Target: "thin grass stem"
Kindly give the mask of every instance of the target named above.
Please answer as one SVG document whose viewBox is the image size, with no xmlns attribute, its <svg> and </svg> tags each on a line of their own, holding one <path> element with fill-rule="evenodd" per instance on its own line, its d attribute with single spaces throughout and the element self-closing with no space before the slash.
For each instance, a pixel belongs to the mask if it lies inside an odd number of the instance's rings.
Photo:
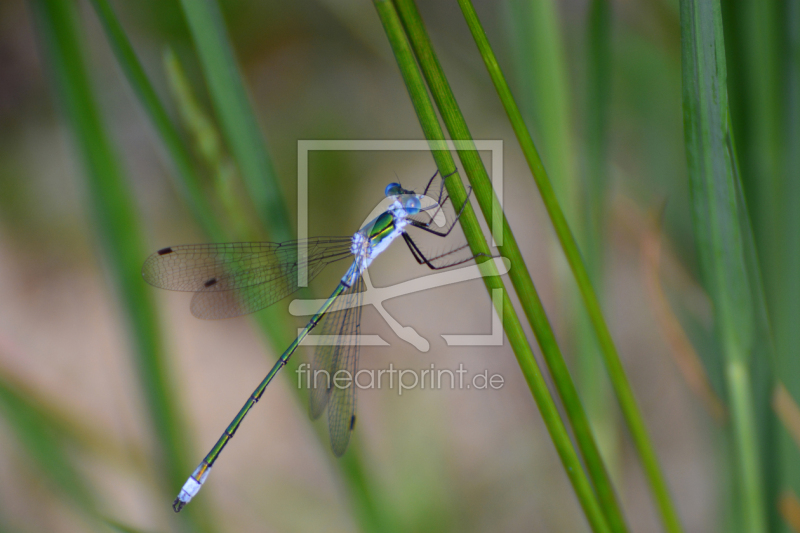
<svg viewBox="0 0 800 533">
<path fill-rule="evenodd" d="M 771 392 L 770 371 L 758 375 L 751 369 L 771 367 L 771 345 L 760 341 L 770 337 L 756 256 L 737 168 L 737 161 L 728 105 L 726 63 L 720 3 L 716 1 L 681 0 L 681 36 L 684 133 L 698 251 L 706 288 L 714 304 L 716 333 L 722 350 L 725 381 L 731 410 L 733 450 L 740 522 L 748 533 L 768 531 L 762 463 L 763 459 L 759 451 L 759 437 L 766 436 L 756 414 L 759 410 L 758 385 L 764 383 Z"/>
<path fill-rule="evenodd" d="M 177 130 L 170 119 L 155 90 L 137 57 L 130 42 L 113 10 L 107 0 L 90 0 L 93 6 L 117 59 L 117 63 L 123 71 L 131 87 L 137 96 L 161 140 L 163 146 L 179 175 L 173 181 L 173 185 L 190 209 L 192 214 L 205 233 L 216 241 L 223 240 L 223 235 L 213 218 L 213 211 L 202 190 L 199 177 L 193 165 L 191 156 L 185 146 Z"/>
<path fill-rule="evenodd" d="M 163 488 L 180 484 L 190 466 L 185 452 L 189 448 L 173 390 L 173 380 L 168 370 L 157 310 L 150 291 L 141 280 L 140 267 L 142 258 L 146 256 L 140 221 L 112 141 L 105 129 L 84 60 L 74 3 L 57 0 L 37 0 L 32 4 L 53 77 L 53 85 L 70 128 L 76 150 L 81 157 L 93 222 L 97 237 L 97 248 L 105 263 L 127 322 L 129 338 L 140 387 L 155 436 L 157 471 Z M 210 522 L 200 508 L 189 515 L 196 530 L 207 531 L 211 529 Z"/>
<path fill-rule="evenodd" d="M 291 223 L 272 162 L 267 150 L 246 91 L 242 75 L 235 57 L 217 0 L 180 0 L 197 51 L 210 94 L 212 103 L 224 137 L 230 149 L 260 220 L 274 242 L 284 242 L 292 239 Z"/>
<path fill-rule="evenodd" d="M 610 531 L 609 526 L 556 407 L 534 358 L 533 353 L 501 279 L 496 276 L 487 276 L 483 278 L 490 295 L 495 288 L 503 289 L 503 300 L 497 311 L 502 313 L 504 329 L 527 382 L 589 523 L 593 531 Z M 446 149 L 443 132 L 437 118 L 420 71 L 416 64 L 412 50 L 395 7 L 390 1 L 378 0 L 374 2 L 390 43 L 424 133 L 429 143 L 435 161 L 442 175 L 451 175 L 446 181 L 446 186 L 456 209 L 460 209 L 466 201 L 466 192 L 451 155 Z M 489 249 L 473 209 L 467 204 L 460 219 L 461 225 L 473 254 L 488 254 Z M 491 272 L 496 270 L 491 260 L 480 264 Z"/>
<path fill-rule="evenodd" d="M 622 532 L 627 530 L 617 498 L 593 435 L 589 421 L 561 352 L 542 303 L 505 215 L 501 213 L 503 230 L 502 244 L 498 246 L 500 253 L 511 261 L 509 276 L 541 349 L 566 412 L 599 499 L 612 530 Z M 425 79 L 450 135 L 454 140 L 465 141 L 472 145 L 472 149 L 458 150 L 458 154 L 485 218 L 490 223 L 495 214 L 502 212 L 483 163 L 472 141 L 472 137 L 435 53 L 420 15 L 413 0 L 395 0 L 395 4 Z"/>
<path fill-rule="evenodd" d="M 460 7 L 511 123 L 543 200 L 569 265 L 574 275 L 596 335 L 611 382 L 643 466 L 665 529 L 671 533 L 682 532 L 682 527 L 643 417 L 627 377 L 575 238 L 557 199 L 553 187 L 529 132 L 470 0 L 459 0 Z"/>
</svg>

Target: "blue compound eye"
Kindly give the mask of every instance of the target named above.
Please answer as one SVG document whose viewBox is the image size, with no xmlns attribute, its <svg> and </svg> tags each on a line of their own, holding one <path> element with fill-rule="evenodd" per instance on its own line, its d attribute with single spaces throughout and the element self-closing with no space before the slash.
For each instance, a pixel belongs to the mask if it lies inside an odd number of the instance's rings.
<svg viewBox="0 0 800 533">
<path fill-rule="evenodd" d="M 394 182 L 387 185 L 385 189 L 385 196 L 388 197 L 392 196 L 396 196 L 402 193 L 403 189 L 401 187 L 399 183 L 394 183 Z"/>
<path fill-rule="evenodd" d="M 421 209 L 421 203 L 419 199 L 415 196 L 410 196 L 405 199 L 404 204 L 404 209 L 408 215 L 413 215 L 418 213 Z"/>
</svg>

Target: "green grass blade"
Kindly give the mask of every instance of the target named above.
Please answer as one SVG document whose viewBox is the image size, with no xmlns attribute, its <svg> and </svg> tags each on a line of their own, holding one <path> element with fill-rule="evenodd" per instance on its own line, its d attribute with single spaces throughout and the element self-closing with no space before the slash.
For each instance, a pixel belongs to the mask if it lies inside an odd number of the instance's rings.
<svg viewBox="0 0 800 533">
<path fill-rule="evenodd" d="M 208 86 L 215 112 L 225 139 L 239 168 L 243 180 L 256 207 L 257 213 L 273 241 L 281 242 L 293 239 L 289 216 L 279 188 L 276 175 L 258 126 L 255 113 L 250 104 L 238 65 L 223 23 L 223 18 L 216 0 L 180 0 L 188 23 Z"/>
<path fill-rule="evenodd" d="M 225 31 L 219 5 L 213 0 L 182 0 L 183 9 L 191 30 L 222 131 L 258 213 L 273 239 L 279 242 L 292 239 L 291 224 L 277 183 L 272 164 L 265 147 L 246 94 L 244 83 L 236 62 L 230 41 Z M 375 480 L 371 479 L 354 442 L 341 464 L 341 471 L 347 483 L 355 516 L 361 528 L 368 531 L 391 531 L 394 527 L 386 521 Z M 286 337 L 286 332 L 290 330 L 267 318 L 267 314 L 260 313 L 255 317 L 261 328 L 284 345 L 293 340 Z M 284 372 L 290 375 L 298 360 L 293 360 Z M 324 431 L 318 431 L 320 438 L 327 443 Z"/>
<path fill-rule="evenodd" d="M 581 214 L 579 221 L 581 229 L 578 235 L 589 276 L 602 299 L 608 213 L 607 204 L 609 163 L 608 159 L 609 113 L 611 83 L 611 9 L 607 0 L 591 0 L 589 7 L 587 26 L 585 104 L 583 113 L 585 128 L 584 162 L 581 169 L 580 194 L 573 200 Z M 621 432 L 619 417 L 613 405 L 614 401 L 611 385 L 603 371 L 603 362 L 589 318 L 580 302 L 580 296 L 575 292 L 573 304 L 578 321 L 579 348 L 577 377 L 592 425 L 596 432 L 598 444 L 612 475 L 621 473 L 622 452 L 619 439 Z"/>
<path fill-rule="evenodd" d="M 739 143 L 739 159 L 742 169 L 741 178 L 749 209 L 762 267 L 767 275 L 765 288 L 772 309 L 777 296 L 783 291 L 784 284 L 776 269 L 781 263 L 781 236 L 784 230 L 780 223 L 780 198 L 784 185 L 781 156 L 786 132 L 783 127 L 785 87 L 782 82 L 782 54 L 788 34 L 798 29 L 783 21 L 782 2 L 771 0 L 756 2 L 739 2 L 724 0 L 723 7 L 729 100 L 736 137 Z"/>
<path fill-rule="evenodd" d="M 507 1 L 508 38 L 519 90 L 519 103 L 527 123 L 534 128 L 542 155 L 553 181 L 553 186 L 584 254 L 589 275 L 596 287 L 602 287 L 602 257 L 605 222 L 603 207 L 605 202 L 605 162 L 601 161 L 602 107 L 605 103 L 603 77 L 608 71 L 608 9 L 603 2 L 592 2 L 589 15 L 588 73 L 585 85 L 589 100 L 582 114 L 574 112 L 571 104 L 568 62 L 564 44 L 566 38 L 554 0 L 519 1 Z M 557 289 L 564 329 L 573 333 L 563 346 L 566 353 L 575 353 L 576 380 L 599 447 L 611 471 L 619 460 L 619 430 L 610 384 L 604 374 L 602 360 L 589 319 L 584 310 L 570 273 L 562 268 L 562 257 L 552 256 L 558 284 Z M 586 158 L 580 158 L 573 137 L 573 114 L 585 118 L 587 143 Z M 578 174 L 577 161 L 586 161 L 580 180 Z"/>
<path fill-rule="evenodd" d="M 706 286 L 714 304 L 716 328 L 723 352 L 726 384 L 730 402 L 741 522 L 747 532 L 758 533 L 767 530 L 763 477 L 758 439 L 753 377 L 751 367 L 753 357 L 770 359 L 768 353 L 755 351 L 760 302 L 756 276 L 748 262 L 748 228 L 741 226 L 747 217 L 738 179 L 729 116 L 724 43 L 719 3 L 681 0 L 681 39 L 683 83 L 684 129 L 698 251 Z"/>
<path fill-rule="evenodd" d="M 213 219 L 211 207 L 203 193 L 199 179 L 192 163 L 192 159 L 147 76 L 133 49 L 131 44 L 119 21 L 107 0 L 90 0 L 103 27 L 120 66 L 158 134 L 165 149 L 173 163 L 179 177 L 172 182 L 190 209 L 195 219 L 213 240 L 220 241 L 223 236 Z"/>
<path fill-rule="evenodd" d="M 738 222 L 741 229 L 744 260 L 750 298 L 753 303 L 752 316 L 753 341 L 749 352 L 757 356 L 751 357 L 749 367 L 753 384 L 752 392 L 760 461 L 763 474 L 762 480 L 764 489 L 763 495 L 766 510 L 767 530 L 771 531 L 778 527 L 780 522 L 779 509 L 781 493 L 780 484 L 790 479 L 785 472 L 787 458 L 782 456 L 778 417 L 773 402 L 779 385 L 776 379 L 777 364 L 772 329 L 767 308 L 766 292 L 750 214 L 745 197 L 733 130 L 730 126 L 732 117 L 728 114 L 729 136 L 728 151 L 733 164 L 732 175 L 737 204 Z"/>
<path fill-rule="evenodd" d="M 199 157 L 203 166 L 212 175 L 213 193 L 224 210 L 220 222 L 232 230 L 225 233 L 234 236 L 234 240 L 253 241 L 258 240 L 260 233 L 254 229 L 257 224 L 251 223 L 249 204 L 237 195 L 238 175 L 234 165 L 225 151 L 221 137 L 215 125 L 196 96 L 191 84 L 177 55 L 172 49 L 165 50 L 163 61 L 173 99 L 176 104 L 181 121 L 194 146 L 194 151 Z"/>
<path fill-rule="evenodd" d="M 577 86 L 586 89 L 587 103 L 582 113 L 576 113 L 571 105 L 568 61 L 564 43 L 566 39 L 554 0 L 519 1 L 507 1 L 508 37 L 519 92 L 517 96 L 526 121 L 534 130 L 539 148 L 553 181 L 554 188 L 582 250 L 590 278 L 598 290 L 602 287 L 603 239 L 608 218 L 604 216 L 606 182 L 603 139 L 608 87 L 609 11 L 607 4 L 601 1 L 591 2 L 589 10 L 586 82 Z M 576 380 L 599 446 L 610 471 L 619 470 L 619 426 L 610 384 L 603 371 L 603 363 L 592 327 L 570 273 L 562 268 L 562 258 L 555 254 L 553 268 L 557 274 L 558 294 L 564 330 L 573 332 L 564 345 L 565 353 L 575 353 Z M 573 114 L 584 119 L 586 143 L 585 157 L 581 158 L 573 138 Z M 579 179 L 576 161 L 584 161 Z"/>
<path fill-rule="evenodd" d="M 797 289 L 797 261 L 798 225 L 796 221 L 798 169 L 797 160 L 797 63 L 798 5 L 796 1 L 737 2 L 728 0 L 722 3 L 729 105 L 738 148 L 736 155 L 741 165 L 740 175 L 758 254 L 759 266 L 764 275 L 762 284 L 773 320 L 776 344 L 777 368 L 782 382 L 795 398 L 800 398 L 800 378 L 796 355 L 798 342 L 796 302 L 800 293 Z M 780 491 L 788 489 L 800 494 L 800 452 L 785 432 L 759 433 L 764 468 L 763 475 L 769 531 L 777 528 L 781 520 L 778 514 Z M 756 383 L 755 400 L 759 405 L 756 419 L 759 424 L 773 418 L 772 413 L 764 410 L 763 383 Z M 759 373 L 760 359 L 754 357 L 752 369 L 755 382 Z"/>
<path fill-rule="evenodd" d="M 53 0 L 37 0 L 34 4 L 50 65 L 56 92 L 71 129 L 76 148 L 83 162 L 99 246 L 108 265 L 118 294 L 130 321 L 132 341 L 136 349 L 139 375 L 157 435 L 161 440 L 161 461 L 170 479 L 178 480 L 184 476 L 176 472 L 177 452 L 185 446 L 177 430 L 181 425 L 177 416 L 164 362 L 156 311 L 148 292 L 141 281 L 140 268 L 141 258 L 146 256 L 135 211 L 116 155 L 101 120 L 84 64 L 72 4 Z"/>
<path fill-rule="evenodd" d="M 607 0 L 592 0 L 589 7 L 585 120 L 586 126 L 586 160 L 583 171 L 586 179 L 582 181 L 583 200 L 580 204 L 584 213 L 582 232 L 584 236 L 582 246 L 586 259 L 587 267 L 595 284 L 599 283 L 603 252 L 603 231 L 606 212 L 605 208 L 608 182 L 608 119 L 611 84 L 611 52 L 610 48 L 611 18 L 611 9 Z"/>
<path fill-rule="evenodd" d="M 514 60 L 514 76 L 520 89 L 517 96 L 526 121 L 535 131 L 538 147 L 551 177 L 556 194 L 580 245 L 590 278 L 598 290 L 602 289 L 604 237 L 608 218 L 605 211 L 606 195 L 605 127 L 609 84 L 609 37 L 610 11 L 606 2 L 597 0 L 590 3 L 587 20 L 586 81 L 577 85 L 581 97 L 585 86 L 586 104 L 580 114 L 571 103 L 568 60 L 564 44 L 567 37 L 554 0 L 519 1 L 507 1 L 507 38 Z M 562 259 L 557 253 L 552 258 L 557 276 L 557 287 L 564 330 L 573 332 L 562 346 L 567 354 L 574 353 L 576 382 L 608 471 L 618 471 L 622 451 L 619 446 L 620 430 L 610 383 L 605 374 L 595 335 L 569 271 L 562 269 Z M 585 123 L 585 151 L 576 149 L 573 131 L 574 115 Z M 577 161 L 583 161 L 582 168 L 578 169 Z"/>
<path fill-rule="evenodd" d="M 552 0 L 523 1 L 513 0 L 508 3 L 511 32 L 516 45 L 514 49 L 521 84 L 527 97 L 523 99 L 523 110 L 538 133 L 543 153 L 558 197 L 562 204 L 567 206 L 568 218 L 574 226 L 580 219 L 580 211 L 576 203 L 578 191 L 575 149 L 571 130 L 570 93 L 564 47 L 557 14 L 556 3 Z"/>
<path fill-rule="evenodd" d="M 62 427 L 53 423 L 53 417 L 25 392 L 20 390 L 4 376 L 0 376 L 0 413 L 24 451 L 50 485 L 65 499 L 72 502 L 75 507 L 92 518 L 97 518 L 98 505 L 96 496 L 92 492 L 85 479 L 67 453 L 65 444 L 70 443 L 69 435 L 65 435 Z"/>
<path fill-rule="evenodd" d="M 786 97 L 784 130 L 786 135 L 784 157 L 785 183 L 779 207 L 781 218 L 778 224 L 782 229 L 779 246 L 781 258 L 777 265 L 776 276 L 780 282 L 781 292 L 776 297 L 773 312 L 779 376 L 796 404 L 800 398 L 800 360 L 797 356 L 797 348 L 800 344 L 800 330 L 797 326 L 797 318 L 800 314 L 800 260 L 800 172 L 800 34 L 797 23 L 800 12 L 800 1 L 793 0 L 786 4 L 788 19 L 796 22 L 786 25 L 787 36 L 786 55 Z M 794 441 L 787 435 L 783 435 L 784 462 L 781 482 L 783 490 L 791 490 L 795 495 L 800 494 L 800 441 Z"/>
<path fill-rule="evenodd" d="M 106 519 L 105 522 L 108 528 L 114 531 L 121 533 L 153 533 L 150 531 L 146 531 L 130 526 L 118 521 L 111 519 Z"/>
<path fill-rule="evenodd" d="M 554 403 L 536 363 L 530 346 L 514 309 L 499 277 L 491 276 L 483 278 L 489 292 L 496 288 L 503 289 L 502 317 L 504 329 L 564 466 L 593 531 L 610 531 L 607 522 Z M 443 176 L 453 173 L 456 169 L 452 156 L 444 147 L 444 135 L 425 87 L 421 73 L 416 65 L 410 43 L 406 37 L 398 14 L 392 2 L 377 0 L 375 5 L 385 30 L 415 109 L 437 165 Z M 488 253 L 489 249 L 471 205 L 467 204 L 460 219 L 461 225 L 473 253 Z M 447 189 L 457 210 L 466 202 L 466 192 L 458 174 L 454 174 L 446 180 Z M 482 262 L 483 266 L 495 270 L 492 262 Z"/>
<path fill-rule="evenodd" d="M 478 47 L 528 163 L 565 255 L 574 275 L 596 335 L 610 379 L 643 466 L 665 529 L 672 533 L 681 532 L 682 528 L 643 418 L 602 312 L 601 307 L 574 236 L 568 224 L 529 132 L 524 122 L 471 2 L 467 0 L 459 0 L 459 4 Z"/>
<path fill-rule="evenodd" d="M 506 218 L 502 215 L 503 230 L 502 245 L 498 246 L 500 253 L 511 261 L 509 276 L 542 351 L 565 409 L 598 496 L 613 532 L 627 530 L 613 487 L 593 436 L 589 421 L 556 340 L 555 336 L 524 260 Z M 415 54 L 440 113 L 453 140 L 472 141 L 472 137 L 446 78 L 433 50 L 423 22 L 413 0 L 394 0 Z M 493 213 L 501 212 L 499 203 L 495 196 L 485 167 L 477 151 L 473 149 L 458 150 L 458 154 L 486 220 L 491 222 Z"/>
<path fill-rule="evenodd" d="M 93 0 L 113 48 L 134 90 L 153 121 L 179 171 L 178 179 L 184 181 L 178 189 L 184 191 L 196 188 L 200 191 L 198 177 L 191 164 L 191 157 L 182 142 L 139 63 L 121 26 L 105 0 Z M 391 524 L 387 523 L 375 481 L 369 477 L 363 459 L 358 453 L 357 439 L 354 439 L 351 449 L 341 461 L 341 472 L 348 486 L 355 515 L 362 529 L 368 531 L 392 531 Z M 280 318 L 274 310 L 267 310 L 254 315 L 256 321 L 276 350 L 281 351 L 294 337 L 288 338 L 292 330 L 284 316 Z M 225 241 L 223 225 L 214 216 L 209 203 L 205 201 L 192 210 L 198 221 L 213 240 Z M 270 207 L 271 218 L 277 226 L 271 227 L 274 238 L 291 238 L 288 232 L 289 225 L 284 208 L 274 210 Z M 254 203 L 263 205 L 283 202 L 280 197 L 270 196 Z M 231 54 L 230 45 L 226 42 L 224 46 L 228 52 L 215 52 L 206 50 L 213 58 Z M 319 426 L 315 425 L 316 432 L 321 441 L 327 443 L 327 432 Z M 266 158 L 266 152 L 262 147 L 249 150 L 251 155 Z M 242 95 L 245 90 L 236 70 L 237 80 L 222 80 L 226 83 L 240 86 Z M 232 105 L 239 110 L 249 105 L 243 97 Z M 289 363 L 284 374 L 291 375 L 298 362 L 294 360 Z M 175 75 L 176 64 L 171 64 L 167 56 L 167 67 L 170 74 Z M 247 141 L 261 143 L 256 129 Z M 256 193 L 263 194 L 271 188 L 266 186 L 256 188 Z M 192 204 L 193 196 L 184 193 L 184 200 Z M 267 158 L 265 163 L 255 165 L 272 169 Z M 227 66 L 223 73 L 214 77 L 218 78 L 231 72 Z M 258 233 L 257 229 L 250 228 L 246 234 Z M 139 265 L 146 255 L 142 255 L 136 260 Z M 293 388 L 301 396 L 304 391 Z M 185 480 L 186 470 L 180 483 Z M 203 215 L 197 219 L 198 211 Z M 236 207 L 228 204 L 229 209 Z"/>
<path fill-rule="evenodd" d="M 222 242 L 228 240 L 226 226 L 215 217 L 210 203 L 203 193 L 199 176 L 192 162 L 192 157 L 166 112 L 166 108 L 160 100 L 138 59 L 115 13 L 106 0 L 92 0 L 96 12 L 106 32 L 107 37 L 119 63 L 137 97 L 151 120 L 178 172 L 176 179 L 176 188 L 181 194 L 181 198 L 188 204 L 195 220 L 213 242 Z M 281 320 L 269 320 L 260 322 L 265 328 L 266 335 L 273 343 L 276 350 L 282 351 L 282 345 L 291 341 L 282 342 L 281 334 L 287 329 Z M 229 209 L 238 211 L 236 221 L 244 210 L 226 204 Z M 246 235 L 260 234 L 257 229 L 250 229 Z M 237 240 L 245 240 L 245 235 L 236 234 Z M 168 62 L 168 74 L 174 74 Z M 234 223 L 234 227 L 239 228 L 243 225 Z M 178 104 L 185 105 L 185 101 Z"/>
<path fill-rule="evenodd" d="M 36 0 L 33 5 L 40 34 L 48 60 L 55 91 L 70 127 L 76 150 L 81 156 L 98 242 L 97 246 L 106 264 L 128 323 L 129 335 L 142 392 L 157 443 L 156 470 L 165 488 L 182 485 L 190 466 L 186 458 L 187 443 L 172 391 L 172 382 L 167 370 L 157 312 L 149 290 L 141 279 L 141 261 L 147 254 L 142 242 L 138 218 L 112 143 L 102 123 L 83 59 L 74 5 L 60 0 Z M 198 530 L 208 529 L 208 520 L 200 519 L 197 510 L 189 514 Z"/>
</svg>

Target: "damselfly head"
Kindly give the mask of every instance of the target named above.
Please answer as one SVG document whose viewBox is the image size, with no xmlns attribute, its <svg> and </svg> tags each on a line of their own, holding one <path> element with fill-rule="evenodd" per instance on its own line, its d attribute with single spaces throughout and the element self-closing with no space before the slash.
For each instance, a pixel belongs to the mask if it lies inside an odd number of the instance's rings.
<svg viewBox="0 0 800 533">
<path fill-rule="evenodd" d="M 421 209 L 421 203 L 420 196 L 411 191 L 402 188 L 401 184 L 394 182 L 387 184 L 385 191 L 386 198 L 396 197 L 399 204 L 406 213 L 406 214 L 411 215 L 417 214 Z"/>
<path fill-rule="evenodd" d="M 396 182 L 392 182 L 386 186 L 385 191 L 385 196 L 388 197 L 407 195 L 415 194 L 413 190 L 408 190 L 403 188 L 400 184 Z"/>
<path fill-rule="evenodd" d="M 391 183 L 385 187 L 387 188 L 383 191 L 387 198 L 391 196 L 396 196 L 403 193 L 403 189 L 399 183 Z"/>
<path fill-rule="evenodd" d="M 387 185 L 385 189 L 385 196 L 388 197 L 397 196 L 404 193 L 404 190 L 399 183 L 393 182 Z"/>
</svg>

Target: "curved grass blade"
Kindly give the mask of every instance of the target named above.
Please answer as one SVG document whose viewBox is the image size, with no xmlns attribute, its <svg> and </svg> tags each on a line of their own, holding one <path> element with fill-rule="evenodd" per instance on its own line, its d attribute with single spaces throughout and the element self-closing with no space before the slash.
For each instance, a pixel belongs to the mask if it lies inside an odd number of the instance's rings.
<svg viewBox="0 0 800 533">
<path fill-rule="evenodd" d="M 120 533 L 157 533 L 152 530 L 143 530 L 129 525 L 117 520 L 110 518 L 105 518 L 104 522 L 107 527 Z"/>
<path fill-rule="evenodd" d="M 595 440 L 589 420 L 564 359 L 552 328 L 512 231 L 489 182 L 487 171 L 477 151 L 473 149 L 459 150 L 458 154 L 470 181 L 474 185 L 478 201 L 487 221 L 499 216 L 502 221 L 502 244 L 498 245 L 501 255 L 508 257 L 513 265 L 509 273 L 512 284 L 519 297 L 525 313 L 538 341 L 560 398 L 564 404 L 567 416 L 575 434 L 575 439 L 582 454 L 599 499 L 613 531 L 623 533 L 627 528 L 613 486 Z M 433 49 L 423 22 L 413 0 L 396 0 L 401 18 L 431 92 L 452 138 L 459 140 L 471 142 L 472 137 L 446 78 Z"/>
<path fill-rule="evenodd" d="M 261 239 L 254 208 L 249 200 L 240 193 L 238 172 L 225 147 L 221 135 L 215 123 L 196 94 L 195 86 L 189 78 L 177 53 L 170 47 L 164 51 L 162 61 L 167 77 L 171 94 L 179 119 L 179 127 L 186 133 L 194 154 L 198 157 L 199 166 L 207 171 L 210 180 L 207 194 L 217 200 L 216 204 L 221 208 L 219 220 L 223 222 L 227 230 L 225 234 L 234 236 L 234 240 L 255 241 Z M 230 239 L 212 237 L 213 242 L 222 242 Z"/>
<path fill-rule="evenodd" d="M 242 179 L 256 208 L 258 216 L 275 241 L 288 241 L 291 237 L 290 220 L 273 165 L 248 98 L 236 58 L 227 35 L 219 5 L 216 0 L 181 0 L 182 8 L 192 35 L 208 87 L 214 109 L 225 139 L 239 168 Z"/>
<path fill-rule="evenodd" d="M 68 453 L 72 442 L 64 427 L 54 422 L 56 418 L 53 413 L 47 411 L 47 406 L 30 395 L 30 391 L 21 390 L 4 372 L 0 377 L 0 413 L 7 427 L 19 443 L 20 447 L 39 471 L 49 486 L 66 500 L 71 502 L 73 508 L 93 518 L 97 518 L 99 509 L 97 497 Z"/>
<path fill-rule="evenodd" d="M 470 0 L 458 0 L 460 7 L 511 123 L 547 210 L 562 248 L 575 278 L 598 341 L 610 379 L 642 464 L 665 529 L 672 533 L 680 533 L 683 529 L 646 425 L 607 324 L 599 301 L 577 243 L 555 194 L 553 187 L 529 132 Z"/>
<path fill-rule="evenodd" d="M 84 61 L 75 3 L 55 0 L 36 0 L 32 4 L 53 78 L 53 83 L 84 167 L 89 204 L 97 234 L 97 250 L 106 264 L 129 330 L 130 353 L 137 371 L 140 388 L 154 436 L 154 468 L 162 487 L 178 483 L 186 469 L 185 452 L 189 447 L 184 438 L 185 432 L 172 391 L 172 381 L 165 360 L 157 310 L 151 296 L 138 275 L 138 264 L 143 254 L 143 247 L 139 221 L 127 184 L 111 140 L 105 129 Z M 213 527 L 205 511 L 193 511 L 189 518 L 196 531 L 211 531 Z"/>
<path fill-rule="evenodd" d="M 760 430 L 769 424 L 773 415 L 760 409 L 765 404 L 763 390 L 772 386 L 770 337 L 757 261 L 738 170 L 728 103 L 727 72 L 720 2 L 682 0 L 680 4 L 684 133 L 693 208 L 693 220 L 704 283 L 714 303 L 715 327 L 723 353 L 724 374 L 729 401 L 736 467 L 735 478 L 739 500 L 740 519 L 746 531 L 756 533 L 770 530 L 768 522 L 773 506 L 766 503 L 769 485 L 764 482 L 764 465 L 775 459 L 774 452 L 761 455 L 759 437 L 769 432 Z"/>
<path fill-rule="evenodd" d="M 604 298 L 604 262 L 608 229 L 609 165 L 609 116 L 612 87 L 611 80 L 612 60 L 611 34 L 613 27 L 612 11 L 608 0 L 590 0 L 587 15 L 585 85 L 585 102 L 583 123 L 585 128 L 584 162 L 581 169 L 580 198 L 573 198 L 573 216 L 577 207 L 582 213 L 579 220 L 570 215 L 573 225 L 579 221 L 581 225 L 578 237 L 588 273 L 600 298 Z M 616 401 L 593 330 L 578 293 L 572 286 L 570 292 L 570 308 L 578 329 L 576 342 L 578 347 L 576 376 L 601 452 L 612 478 L 619 479 L 622 470 L 623 452 L 618 437 L 623 430 L 618 412 L 614 405 Z M 572 277 L 565 272 L 564 278 Z"/>
<path fill-rule="evenodd" d="M 74 3 L 55 0 L 36 0 L 32 4 L 53 78 L 52 82 L 71 130 L 76 151 L 80 154 L 84 168 L 90 208 L 97 233 L 97 251 L 106 262 L 122 308 L 128 321 L 133 356 L 137 367 L 140 385 L 157 441 L 157 470 L 164 484 L 179 481 L 186 467 L 184 454 L 187 449 L 181 419 L 177 413 L 169 373 L 166 367 L 158 315 L 149 292 L 139 279 L 137 266 L 143 254 L 139 220 L 118 159 L 102 121 L 84 60 Z M 197 528 L 205 529 L 198 521 Z"/>
<path fill-rule="evenodd" d="M 214 218 L 210 204 L 204 195 L 190 155 L 183 142 L 180 135 L 170 119 L 152 84 L 148 78 L 123 28 L 107 0 L 90 0 L 107 35 L 110 44 L 117 58 L 117 62 L 125 74 L 131 87 L 139 99 L 162 143 L 165 150 L 171 158 L 178 175 L 171 182 L 189 208 L 195 220 L 203 229 L 208 236 L 215 240 L 223 240 L 223 232 Z"/>
<path fill-rule="evenodd" d="M 482 261 L 478 264 L 491 275 L 482 278 L 490 295 L 495 288 L 503 290 L 502 308 L 497 311 L 502 312 L 504 329 L 526 380 L 578 499 L 593 531 L 611 531 L 590 482 L 575 450 L 542 375 L 515 310 L 492 261 Z M 409 43 L 394 5 L 389 0 L 374 0 L 374 4 L 385 30 L 410 97 L 438 168 L 448 179 L 445 184 L 456 209 L 465 208 L 459 221 L 474 255 L 483 254 L 490 257 L 489 248 L 471 205 L 467 201 L 467 193 L 458 175 L 452 156 L 445 146 L 443 133 Z"/>
</svg>

